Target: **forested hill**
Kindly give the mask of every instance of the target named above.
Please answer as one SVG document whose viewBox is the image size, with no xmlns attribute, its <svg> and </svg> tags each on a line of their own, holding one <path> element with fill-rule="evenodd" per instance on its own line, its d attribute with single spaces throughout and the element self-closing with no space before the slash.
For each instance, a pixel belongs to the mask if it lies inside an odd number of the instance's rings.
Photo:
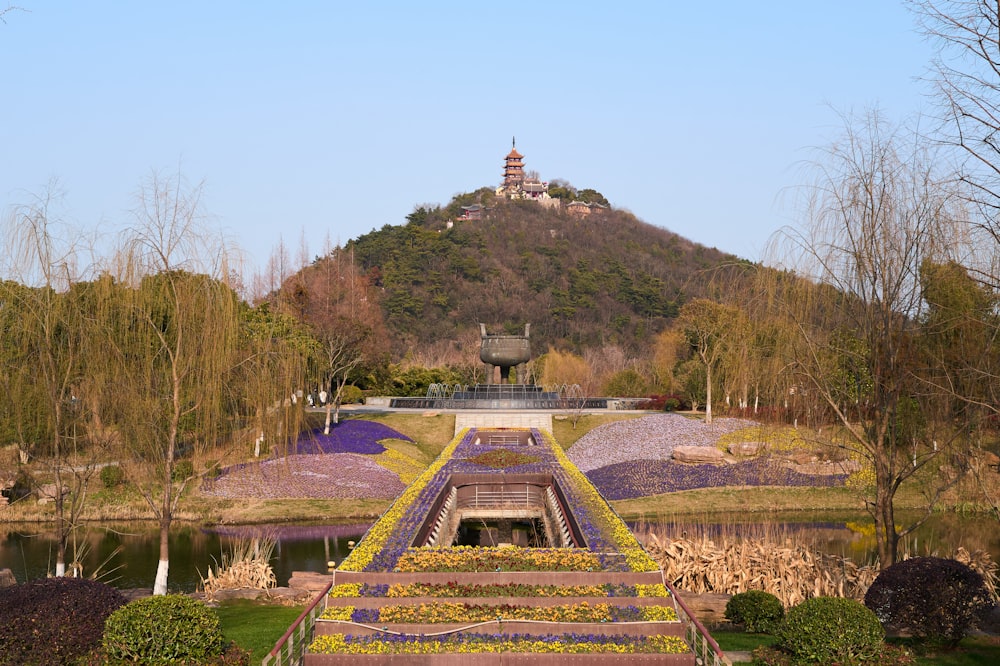
<svg viewBox="0 0 1000 666">
<path fill-rule="evenodd" d="M 579 352 L 585 348 L 612 344 L 636 351 L 665 326 L 687 299 L 704 294 L 706 270 L 737 258 L 691 242 L 671 232 L 642 222 L 626 211 L 600 210 L 583 219 L 527 201 L 496 204 L 478 220 L 455 220 L 460 206 L 416 210 L 402 226 L 387 226 L 353 240 L 344 248 L 380 291 L 386 326 L 392 339 L 393 355 L 399 358 L 409 350 L 469 342 L 481 321 L 493 332 L 521 333 L 525 323 L 530 323 L 534 354 L 543 353 L 548 345 Z"/>
</svg>

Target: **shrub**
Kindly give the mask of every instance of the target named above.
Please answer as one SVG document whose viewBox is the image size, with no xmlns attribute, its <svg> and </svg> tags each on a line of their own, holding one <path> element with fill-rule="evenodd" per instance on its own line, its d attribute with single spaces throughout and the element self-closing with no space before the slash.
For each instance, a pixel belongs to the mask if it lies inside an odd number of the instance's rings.
<svg viewBox="0 0 1000 666">
<path fill-rule="evenodd" d="M 216 662 L 227 648 L 217 614 L 203 603 L 183 595 L 164 595 L 144 598 L 132 602 L 115 611 L 107 620 L 103 638 L 103 647 L 108 657 L 133 663 L 154 664 L 184 662 L 203 664 Z"/>
<path fill-rule="evenodd" d="M 733 623 L 742 624 L 748 633 L 768 633 L 773 632 L 784 616 L 784 608 L 780 600 L 774 595 L 767 592 L 756 590 L 735 594 L 727 603 L 725 609 L 725 617 Z"/>
<path fill-rule="evenodd" d="M 358 387 L 352 384 L 348 385 L 345 385 L 342 392 L 341 400 L 342 404 L 352 404 L 361 403 L 363 396 L 363 391 Z"/>
<path fill-rule="evenodd" d="M 107 465 L 101 469 L 100 478 L 104 488 L 109 489 L 113 488 L 121 484 L 124 480 L 124 470 L 118 465 Z"/>
<path fill-rule="evenodd" d="M 175 482 L 180 482 L 193 476 L 194 474 L 194 469 L 192 461 L 187 459 L 176 462 L 172 474 L 172 480 Z"/>
<path fill-rule="evenodd" d="M 880 573 L 866 593 L 864 602 L 891 633 L 906 633 L 916 638 L 953 645 L 958 643 L 977 623 L 983 621 L 992 608 L 992 601 L 982 576 L 966 565 L 955 560 L 932 557 L 918 557 L 896 563 Z"/>
<path fill-rule="evenodd" d="M 71 664 L 100 647 L 106 618 L 128 601 L 119 591 L 103 583 L 83 578 L 56 577 L 35 580 L 22 584 L 0 589 L 0 663 L 4 666 L 16 664 Z"/>
<path fill-rule="evenodd" d="M 795 663 L 852 664 L 877 658 L 882 650 L 884 634 L 878 619 L 873 612 L 860 603 L 851 599 L 832 597 L 816 597 L 805 601 L 789 610 L 777 628 L 778 647 L 791 654 Z"/>
<path fill-rule="evenodd" d="M 18 472 L 12 485 L 8 488 L 3 489 L 3 496 L 7 497 L 11 503 L 22 500 L 30 496 L 34 483 L 32 478 L 25 470 L 21 469 Z"/>
</svg>

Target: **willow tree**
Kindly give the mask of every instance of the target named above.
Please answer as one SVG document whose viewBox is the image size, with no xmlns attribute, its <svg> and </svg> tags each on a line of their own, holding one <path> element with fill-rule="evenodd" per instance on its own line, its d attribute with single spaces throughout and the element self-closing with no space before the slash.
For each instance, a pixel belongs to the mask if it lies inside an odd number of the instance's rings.
<svg viewBox="0 0 1000 666">
<path fill-rule="evenodd" d="M 843 435 L 839 442 L 874 471 L 874 484 L 864 498 L 874 521 L 878 552 L 883 569 L 896 562 L 898 541 L 921 522 L 899 529 L 894 504 L 899 487 L 947 451 L 956 434 L 949 424 L 925 419 L 934 398 L 920 380 L 923 367 L 916 349 L 921 315 L 926 305 L 921 294 L 920 267 L 925 260 L 948 256 L 949 244 L 961 237 L 955 230 L 962 213 L 946 180 L 936 176 L 933 156 L 918 142 L 910 145 L 901 132 L 872 112 L 858 121 L 848 121 L 844 137 L 826 150 L 806 191 L 803 222 L 797 227 L 784 230 L 776 237 L 776 259 L 795 272 L 775 289 L 775 298 L 794 333 L 783 350 L 798 387 L 828 408 Z M 927 516 L 936 495 L 955 479 L 928 474 L 936 489 L 928 499 Z"/>
<path fill-rule="evenodd" d="M 58 577 L 66 573 L 67 545 L 86 497 L 87 484 L 95 469 L 94 449 L 79 445 L 77 425 L 84 403 L 80 399 L 89 365 L 92 370 L 95 360 L 81 353 L 87 337 L 87 321 L 79 310 L 71 288 L 81 279 L 79 242 L 75 233 L 52 213 L 53 196 L 51 190 L 31 204 L 13 207 L 3 224 L 3 271 L 16 279 L 0 282 L 0 363 L 4 376 L 0 403 L 8 435 L 16 438 L 23 463 L 32 458 L 45 468 L 53 482 L 43 487 L 51 490 L 55 516 L 57 540 L 55 572 Z"/>
<path fill-rule="evenodd" d="M 302 426 L 303 410 L 286 405 L 286 400 L 309 381 L 310 370 L 318 364 L 322 351 L 317 340 L 310 334 L 305 324 L 290 316 L 272 311 L 268 303 L 262 303 L 253 308 L 246 306 L 242 307 L 239 360 L 232 374 L 232 381 L 242 388 L 238 400 L 239 410 L 252 428 L 255 457 L 261 455 L 264 443 L 277 450 L 285 450 L 285 445 L 297 436 Z"/>
<path fill-rule="evenodd" d="M 239 299 L 225 281 L 229 274 L 226 249 L 218 246 L 206 232 L 200 212 L 200 187 L 187 187 L 184 182 L 154 175 L 140 188 L 133 227 L 126 232 L 114 265 L 123 288 L 116 296 L 125 302 L 106 309 L 119 319 L 106 327 L 116 338 L 109 347 L 109 361 L 116 363 L 115 391 L 108 396 L 109 412 L 115 416 L 129 464 L 129 478 L 139 490 L 158 521 L 160 530 L 160 552 L 153 593 L 166 594 L 169 565 L 169 531 L 178 503 L 193 475 L 182 473 L 177 461 L 226 439 L 233 427 L 228 415 L 231 370 L 236 364 L 240 325 Z"/>
</svg>

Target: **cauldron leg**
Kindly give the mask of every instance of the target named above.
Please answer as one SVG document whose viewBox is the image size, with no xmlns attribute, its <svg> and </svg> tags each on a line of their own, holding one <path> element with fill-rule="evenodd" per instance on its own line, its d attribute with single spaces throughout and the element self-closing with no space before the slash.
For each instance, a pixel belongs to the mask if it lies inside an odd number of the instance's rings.
<svg viewBox="0 0 1000 666">
<path fill-rule="evenodd" d="M 500 383 L 504 384 L 509 383 L 509 375 L 511 366 L 500 366 Z"/>
</svg>

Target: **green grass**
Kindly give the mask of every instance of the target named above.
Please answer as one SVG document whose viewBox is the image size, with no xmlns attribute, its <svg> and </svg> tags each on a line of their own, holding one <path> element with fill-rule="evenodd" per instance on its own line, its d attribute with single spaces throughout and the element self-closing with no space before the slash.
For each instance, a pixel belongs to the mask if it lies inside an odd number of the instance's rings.
<svg viewBox="0 0 1000 666">
<path fill-rule="evenodd" d="M 281 637 L 302 612 L 303 608 L 260 603 L 249 600 L 230 600 L 222 603 L 216 608 L 225 637 L 251 652 L 251 664 L 260 664 Z"/>
<path fill-rule="evenodd" d="M 918 644 L 902 639 L 890 639 L 891 643 L 904 646 L 917 655 L 915 663 L 919 666 L 990 666 L 1000 663 L 1000 638 L 978 636 L 964 639 L 956 649 L 929 654 L 922 654 Z M 715 629 L 710 632 L 724 652 L 752 652 L 756 647 L 773 645 L 776 641 L 775 637 L 767 634 L 751 634 L 735 631 Z"/>
</svg>

